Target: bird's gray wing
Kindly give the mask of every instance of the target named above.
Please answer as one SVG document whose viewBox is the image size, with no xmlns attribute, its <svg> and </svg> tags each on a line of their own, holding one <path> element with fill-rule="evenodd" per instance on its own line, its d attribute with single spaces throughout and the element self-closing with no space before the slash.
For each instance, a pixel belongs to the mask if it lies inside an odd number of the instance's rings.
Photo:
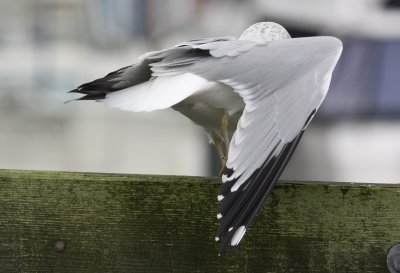
<svg viewBox="0 0 400 273">
<path fill-rule="evenodd" d="M 171 76 L 191 71 L 190 67 L 194 64 L 202 64 L 202 69 L 207 69 L 203 66 L 208 62 L 204 62 L 207 58 L 210 62 L 208 64 L 212 65 L 218 59 L 225 57 L 235 57 L 261 44 L 253 41 L 240 40 L 230 37 L 221 37 L 219 38 L 209 38 L 193 40 L 179 44 L 173 48 L 157 52 L 153 52 L 145 54 L 144 57 L 149 59 L 156 58 L 157 61 L 151 63 L 152 75 L 157 77 L 166 76 Z"/>
<path fill-rule="evenodd" d="M 192 40 L 178 45 L 175 47 L 186 47 L 186 46 L 197 49 L 208 51 L 210 55 L 217 58 L 226 56 L 231 57 L 237 56 L 243 52 L 248 51 L 259 43 L 253 41 L 243 40 L 238 40 L 234 37 L 220 37 L 218 38 L 209 38 Z"/>
<path fill-rule="evenodd" d="M 128 89 L 136 86 L 153 80 L 158 77 L 172 76 L 184 73 L 184 68 L 206 57 L 214 57 L 233 56 L 252 48 L 257 43 L 246 41 L 241 41 L 232 45 L 230 41 L 236 41 L 236 38 L 230 37 L 219 37 L 215 38 L 205 38 L 187 41 L 170 48 L 158 51 L 148 52 L 141 56 L 135 64 L 121 68 L 106 75 L 106 76 L 84 84 L 69 92 L 84 94 L 79 100 L 101 100 L 106 98 L 107 94 L 114 93 Z M 145 101 L 155 100 L 149 91 L 149 95 L 146 99 L 146 93 L 139 98 Z M 122 97 L 131 92 L 123 92 L 124 94 L 117 95 Z M 178 73 L 171 67 L 179 67 Z M 158 63 L 162 63 L 163 68 L 158 68 Z M 171 98 L 175 93 L 171 93 Z M 163 96 L 165 92 L 161 91 Z M 155 96 L 157 100 L 157 91 Z"/>
<path fill-rule="evenodd" d="M 342 50 L 342 43 L 335 37 L 311 37 L 303 38 L 278 40 L 264 45 L 259 45 L 234 57 L 226 57 L 216 60 L 208 59 L 194 65 L 190 68 L 191 72 L 212 81 L 221 82 L 232 87 L 243 99 L 245 103 L 245 109 L 232 138 L 225 170 L 222 177 L 222 184 L 218 198 L 221 202 L 218 217 L 221 221 L 216 236 L 216 240 L 221 240 L 221 251 L 228 245 L 236 246 L 240 241 L 246 230 L 248 225 L 262 205 L 265 199 L 282 172 L 301 136 L 304 129 L 315 113 L 327 93 L 332 73 Z"/>
<path fill-rule="evenodd" d="M 257 43 L 249 41 L 231 40 L 222 41 L 220 39 L 210 42 L 209 39 L 203 42 L 198 40 L 161 51 L 148 53 L 144 55 L 143 59 L 149 62 L 149 66 L 151 71 L 151 78 L 145 82 L 114 92 L 107 93 L 104 100 L 105 104 L 110 107 L 118 108 L 122 110 L 137 112 L 142 111 L 151 111 L 168 108 L 182 101 L 195 93 L 206 89 L 210 85 L 209 80 L 190 71 L 190 67 L 195 64 L 206 63 L 206 60 L 211 60 L 210 64 L 219 59 L 224 58 L 232 58 L 255 47 Z"/>
<path fill-rule="evenodd" d="M 213 39 L 205 39 L 190 41 L 172 48 L 156 52 L 151 52 L 144 55 L 142 59 L 148 62 L 151 72 L 151 78 L 145 82 L 115 92 L 107 93 L 104 101 L 107 106 L 135 112 L 144 111 L 151 111 L 168 108 L 182 101 L 197 92 L 206 89 L 210 82 L 202 76 L 191 73 L 190 68 L 195 64 L 206 63 L 205 60 L 215 61 L 222 58 L 231 58 L 249 50 L 257 45 L 257 42 L 228 39 L 226 38 L 215 38 Z M 120 80 L 122 77 L 113 80 Z"/>
</svg>

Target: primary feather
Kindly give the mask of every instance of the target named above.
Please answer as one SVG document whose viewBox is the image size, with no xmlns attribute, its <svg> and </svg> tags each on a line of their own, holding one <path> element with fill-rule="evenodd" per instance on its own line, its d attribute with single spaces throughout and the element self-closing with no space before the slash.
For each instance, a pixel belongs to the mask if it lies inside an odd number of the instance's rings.
<svg viewBox="0 0 400 273">
<path fill-rule="evenodd" d="M 80 86 L 72 91 L 84 94 L 81 99 L 101 100 L 108 106 L 130 111 L 150 111 L 172 107 L 204 128 L 210 136 L 223 134 L 220 124 L 222 118 L 227 112 L 231 139 L 228 157 L 222 177 L 222 184 L 217 199 L 221 202 L 217 218 L 221 221 L 215 239 L 221 242 L 220 253 L 228 246 L 236 247 L 283 171 L 302 136 L 303 132 L 319 107 L 327 93 L 333 70 L 341 53 L 342 47 L 341 41 L 333 37 L 313 37 L 292 39 L 285 29 L 276 23 L 263 22 L 250 26 L 238 39 L 231 37 L 210 38 L 187 41 L 171 48 L 144 54 L 135 65 L 122 68 L 102 78 Z"/>
</svg>

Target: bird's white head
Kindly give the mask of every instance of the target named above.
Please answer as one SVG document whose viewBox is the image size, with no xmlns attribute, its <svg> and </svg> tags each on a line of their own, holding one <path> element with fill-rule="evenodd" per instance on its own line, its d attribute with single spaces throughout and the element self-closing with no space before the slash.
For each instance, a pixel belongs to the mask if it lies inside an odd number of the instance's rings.
<svg viewBox="0 0 400 273">
<path fill-rule="evenodd" d="M 239 40 L 249 40 L 262 43 L 271 41 L 276 40 L 292 38 L 284 27 L 276 23 L 272 22 L 260 22 L 255 24 L 254 24 L 249 27 L 243 32 L 239 38 Z"/>
</svg>

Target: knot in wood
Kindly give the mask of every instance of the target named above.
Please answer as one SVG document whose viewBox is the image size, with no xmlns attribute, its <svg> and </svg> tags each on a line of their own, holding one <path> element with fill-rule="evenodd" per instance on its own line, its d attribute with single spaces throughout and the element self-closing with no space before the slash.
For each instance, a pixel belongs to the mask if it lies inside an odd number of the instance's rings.
<svg viewBox="0 0 400 273">
<path fill-rule="evenodd" d="M 61 240 L 57 240 L 54 244 L 54 248 L 56 252 L 61 253 L 65 251 L 65 246 L 66 246 L 65 242 Z"/>
</svg>

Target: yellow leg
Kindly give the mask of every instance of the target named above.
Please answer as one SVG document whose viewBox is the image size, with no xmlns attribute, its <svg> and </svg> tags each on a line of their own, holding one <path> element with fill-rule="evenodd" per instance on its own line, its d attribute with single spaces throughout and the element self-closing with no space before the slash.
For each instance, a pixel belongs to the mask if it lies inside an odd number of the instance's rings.
<svg viewBox="0 0 400 273">
<path fill-rule="evenodd" d="M 225 145 L 225 150 L 227 156 L 229 152 L 230 139 L 229 138 L 228 128 L 229 122 L 229 117 L 227 112 L 226 111 L 221 120 L 221 127 L 223 134 L 224 141 Z"/>
<path fill-rule="evenodd" d="M 229 119 L 228 113 L 226 113 L 222 116 L 221 121 L 222 139 L 219 134 L 212 134 L 212 139 L 215 146 L 220 157 L 222 167 L 220 171 L 219 176 L 222 176 L 222 174 L 225 168 L 229 151 L 230 140 L 228 131 Z M 224 142 L 225 148 L 224 146 L 225 149 L 222 148 L 222 142 Z"/>
<path fill-rule="evenodd" d="M 226 155 L 225 155 L 223 150 L 221 146 L 222 141 L 220 137 L 218 135 L 214 134 L 212 136 L 213 142 L 215 146 L 220 157 L 221 162 L 222 166 L 225 166 L 226 162 Z"/>
</svg>

